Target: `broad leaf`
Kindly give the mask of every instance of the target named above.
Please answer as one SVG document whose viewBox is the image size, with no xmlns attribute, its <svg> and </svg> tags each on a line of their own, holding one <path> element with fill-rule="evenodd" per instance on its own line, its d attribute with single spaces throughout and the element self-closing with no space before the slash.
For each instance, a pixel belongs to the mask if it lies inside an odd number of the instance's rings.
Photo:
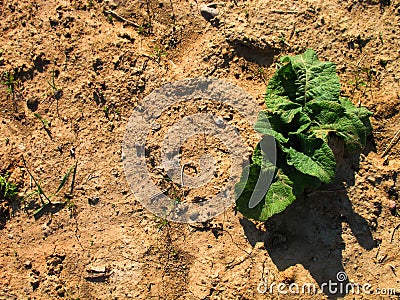
<svg viewBox="0 0 400 300">
<path fill-rule="evenodd" d="M 279 124 L 280 123 L 278 119 L 273 118 L 268 118 L 267 112 L 265 111 L 261 111 L 258 116 L 258 120 L 254 126 L 255 130 L 262 134 L 267 135 L 273 136 L 275 139 L 281 143 L 285 143 L 288 142 L 288 138 L 285 138 L 282 133 L 279 132 L 270 127 L 272 126 L 271 125 Z M 276 118 L 279 118 L 279 116 L 276 116 Z M 268 121 L 271 120 L 271 123 Z"/>
<path fill-rule="evenodd" d="M 340 98 L 339 100 L 341 104 L 346 110 L 346 114 L 349 115 L 355 115 L 361 120 L 364 125 L 366 129 L 366 134 L 369 135 L 372 133 L 372 128 L 369 117 L 373 114 L 372 113 L 364 107 L 358 107 L 360 108 L 355 107 L 353 103 L 347 98 Z"/>
<path fill-rule="evenodd" d="M 287 163 L 295 167 L 299 171 L 307 175 L 313 176 L 319 179 L 321 182 L 328 183 L 332 181 L 335 175 L 336 164 L 333 152 L 323 140 L 316 138 L 309 138 L 303 135 L 300 135 L 298 140 L 300 145 L 298 146 L 302 151 L 295 149 L 291 147 L 283 150 L 287 155 Z"/>
<path fill-rule="evenodd" d="M 327 142 L 330 133 L 334 133 L 338 136 L 343 138 L 346 145 L 346 149 L 350 152 L 358 151 L 366 144 L 366 138 L 369 133 L 367 128 L 356 113 L 357 110 L 354 106 L 352 107 L 347 104 L 347 108 L 342 106 L 340 102 L 326 101 L 313 101 L 308 103 L 305 109 L 314 121 L 315 126 L 312 126 L 311 131 L 315 136 L 321 138 Z M 369 112 L 367 110 L 363 111 L 362 110 L 360 115 L 364 117 Z"/>
<path fill-rule="evenodd" d="M 249 165 L 249 178 L 246 183 L 242 181 L 237 184 L 237 188 L 244 187 L 242 194 L 237 198 L 236 203 L 237 208 L 242 214 L 248 218 L 265 221 L 273 215 L 281 212 L 296 199 L 292 190 L 292 184 L 293 184 L 287 176 L 278 171 L 278 173 L 274 181 L 269 188 L 267 193 L 263 201 L 253 208 L 249 208 L 249 200 L 254 191 L 260 172 L 260 168 L 255 165 Z"/>
<path fill-rule="evenodd" d="M 279 69 L 269 82 L 266 94 L 266 102 L 267 108 L 274 112 L 282 110 L 282 102 L 285 102 L 284 107 L 293 109 L 298 105 L 304 106 L 308 101 L 315 100 L 334 100 L 338 99 L 340 91 L 340 85 L 338 77 L 336 73 L 336 67 L 334 63 L 328 62 L 320 62 L 314 50 L 308 49 L 305 53 L 293 57 L 289 56 L 284 57 L 282 61 L 285 65 Z M 282 101 L 282 97 L 286 97 L 286 101 Z M 290 108 L 290 101 L 294 102 Z"/>
</svg>

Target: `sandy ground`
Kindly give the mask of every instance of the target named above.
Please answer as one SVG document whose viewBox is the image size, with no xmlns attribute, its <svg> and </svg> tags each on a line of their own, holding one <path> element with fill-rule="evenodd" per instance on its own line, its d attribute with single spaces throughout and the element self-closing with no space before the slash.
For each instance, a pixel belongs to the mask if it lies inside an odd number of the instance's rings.
<svg viewBox="0 0 400 300">
<path fill-rule="evenodd" d="M 13 94 L 8 94 L 6 85 L 0 86 L 0 173 L 11 173 L 10 180 L 19 185 L 21 198 L 33 189 L 27 168 L 49 196 L 54 193 L 65 173 L 77 162 L 73 191 L 64 188 L 53 201 L 69 200 L 64 207 L 55 205 L 35 219 L 33 213 L 40 206 L 37 197 L 9 204 L 10 216 L 3 212 L 0 234 L 0 299 L 7 299 L 239 299 L 334 298 L 357 299 L 398 298 L 400 292 L 399 215 L 388 207 L 399 201 L 400 145 L 394 145 L 386 155 L 382 155 L 399 128 L 400 120 L 400 40 L 400 1 L 344 1 L 336 0 L 216 2 L 218 17 L 208 22 L 198 11 L 204 3 L 187 1 L 12 1 L 0 1 L 0 71 L 15 74 L 19 81 Z M 220 78 L 237 85 L 252 96 L 261 109 L 267 82 L 275 71 L 280 57 L 287 54 L 299 54 L 308 48 L 316 50 L 321 60 L 336 62 L 342 86 L 342 95 L 372 111 L 373 134 L 360 157 L 345 158 L 338 171 L 337 180 L 328 189 L 310 193 L 264 224 L 248 221 L 232 208 L 208 222 L 192 225 L 169 222 L 154 216 L 135 199 L 125 178 L 120 154 L 125 128 L 136 105 L 156 88 L 175 80 L 198 77 Z M 262 282 L 309 284 L 321 285 L 331 280 L 338 283 L 336 276 L 340 271 L 348 274 L 345 283 L 371 284 L 374 295 L 359 294 L 278 295 L 277 291 L 262 293 Z M 189 143 L 185 149 L 189 157 L 196 158 L 198 148 Z M 395 295 L 377 296 L 387 291 L 378 289 L 398 289 Z"/>
</svg>

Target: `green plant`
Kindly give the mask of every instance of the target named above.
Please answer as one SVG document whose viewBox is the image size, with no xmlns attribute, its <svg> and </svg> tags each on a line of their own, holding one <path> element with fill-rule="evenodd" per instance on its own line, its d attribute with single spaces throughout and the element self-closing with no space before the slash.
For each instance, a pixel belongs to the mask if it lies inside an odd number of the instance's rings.
<svg viewBox="0 0 400 300">
<path fill-rule="evenodd" d="M 17 78 L 16 74 L 10 71 L 5 71 L 2 76 L 2 84 L 7 86 L 7 93 L 13 97 L 14 98 L 16 90 L 19 84 L 19 80 Z"/>
<path fill-rule="evenodd" d="M 71 196 L 67 197 L 67 202 L 52 202 L 51 199 L 55 196 L 62 190 L 66 183 L 72 171 L 75 176 L 76 171 L 77 163 L 71 166 L 62 179 L 57 189 L 54 194 L 48 195 L 45 193 L 40 183 L 34 178 L 32 174 L 29 170 L 26 163 L 25 159 L 23 157 L 23 161 L 25 168 L 36 187 L 31 193 L 24 197 L 24 201 L 25 200 L 35 195 L 39 198 L 41 207 L 33 212 L 35 217 L 44 209 L 50 206 L 52 207 L 58 205 L 65 205 L 70 203 L 70 197 Z M 72 193 L 74 181 L 73 179 L 71 183 L 70 193 Z"/>
<path fill-rule="evenodd" d="M 10 208 L 12 203 L 17 197 L 18 191 L 18 187 L 13 183 L 8 180 L 9 176 L 8 174 L 3 175 L 0 175 L 0 229 L 1 227 L 2 229 L 5 224 L 6 220 L 10 215 Z"/>
<path fill-rule="evenodd" d="M 55 81 L 55 72 L 53 68 L 51 79 L 47 81 L 49 86 L 52 88 L 52 94 L 51 96 L 55 98 L 57 100 L 61 98 L 62 94 L 62 89 L 60 89 L 56 86 Z"/>
<path fill-rule="evenodd" d="M 138 34 L 142 35 L 146 35 L 151 33 L 152 29 L 152 27 L 151 22 L 145 22 L 143 23 L 137 27 L 137 30 Z"/>
<path fill-rule="evenodd" d="M 9 176 L 8 174 L 4 175 L 5 176 L 0 175 L 0 201 L 7 200 L 5 201 L 13 199 L 18 193 L 18 187 L 13 183 L 9 181 L 8 180 Z"/>
<path fill-rule="evenodd" d="M 69 199 L 68 200 L 66 203 L 67 209 L 72 213 L 70 214 L 74 214 L 74 213 L 76 210 L 76 204 L 72 201 Z"/>
<path fill-rule="evenodd" d="M 165 227 L 169 226 L 169 223 L 167 219 L 156 217 L 158 225 L 157 226 L 157 230 L 160 231 Z"/>
<path fill-rule="evenodd" d="M 111 118 L 109 117 L 113 114 L 116 116 L 120 116 L 120 111 L 113 102 L 109 105 L 104 105 L 102 108 L 102 110 L 106 118 Z"/>
<path fill-rule="evenodd" d="M 258 67 L 257 70 L 257 74 L 266 84 L 266 75 L 264 69 L 262 67 Z"/>
<path fill-rule="evenodd" d="M 336 73 L 336 64 L 329 62 L 320 62 L 314 50 L 308 49 L 304 54 L 293 56 L 286 56 L 282 58 L 282 65 L 269 82 L 265 96 L 266 110 L 260 112 L 255 128 L 258 132 L 275 138 L 277 148 L 276 165 L 272 163 L 268 153 L 264 153 L 259 144 L 254 151 L 252 157 L 252 162 L 243 173 L 249 172 L 248 180 L 244 175 L 236 187 L 237 192 L 244 190 L 236 199 L 237 209 L 247 217 L 264 221 L 273 215 L 281 212 L 308 188 L 318 188 L 321 183 L 329 183 L 334 179 L 336 166 L 334 154 L 328 144 L 330 137 L 335 136 L 343 140 L 348 153 L 359 151 L 365 145 L 367 136 L 372 132 L 369 120 L 370 112 L 363 107 L 357 108 L 349 99 L 339 97 L 340 91 L 339 79 Z M 250 200 L 256 186 L 257 180 L 262 173 L 269 173 L 273 175 L 273 180 L 265 196 L 258 204 L 251 208 Z"/>
<path fill-rule="evenodd" d="M 140 25 L 137 30 L 138 34 L 145 34 L 145 27 L 142 25 Z"/>
<path fill-rule="evenodd" d="M 162 57 L 165 56 L 166 56 L 167 53 L 157 46 L 156 46 L 153 51 L 153 52 L 150 56 L 154 58 L 158 64 L 159 63 L 160 63 Z"/>
<path fill-rule="evenodd" d="M 43 126 L 43 128 L 48 129 L 51 125 L 51 123 L 47 120 L 45 119 L 40 115 L 36 113 L 34 113 L 34 116 L 39 120 L 40 120 Z"/>
</svg>

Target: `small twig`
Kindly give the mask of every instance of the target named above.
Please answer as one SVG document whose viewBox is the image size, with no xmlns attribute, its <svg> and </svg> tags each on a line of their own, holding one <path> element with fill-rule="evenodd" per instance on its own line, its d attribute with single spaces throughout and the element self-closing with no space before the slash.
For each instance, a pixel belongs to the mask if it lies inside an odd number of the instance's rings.
<svg viewBox="0 0 400 300">
<path fill-rule="evenodd" d="M 284 14 L 297 14 L 300 12 L 298 11 L 293 10 L 291 11 L 275 10 L 274 10 L 270 10 L 271 13 Z"/>
<path fill-rule="evenodd" d="M 97 175 L 89 174 L 88 178 L 87 178 L 86 182 L 96 178 L 99 178 L 101 176 Z"/>
<path fill-rule="evenodd" d="M 375 256 L 375 258 L 376 260 L 378 256 L 380 251 L 381 244 L 379 244 L 378 247 L 377 252 Z"/>
<path fill-rule="evenodd" d="M 399 129 L 394 136 L 384 151 L 381 156 L 382 157 L 386 156 L 386 154 L 388 154 L 391 149 L 397 144 L 400 139 L 400 129 Z"/>
<path fill-rule="evenodd" d="M 307 197 L 311 196 L 315 194 L 322 193 L 332 193 L 343 192 L 347 192 L 346 190 L 342 189 L 335 189 L 331 190 L 319 190 L 312 192 L 308 194 L 307 193 Z"/>
<path fill-rule="evenodd" d="M 153 200 L 159 196 L 167 192 L 170 188 L 170 187 L 168 188 L 163 190 L 158 193 L 157 193 L 149 198 L 151 200 Z"/>
<path fill-rule="evenodd" d="M 389 266 L 396 277 L 397 277 L 396 270 L 396 269 L 393 265 L 389 264 Z"/>
<path fill-rule="evenodd" d="M 115 12 L 111 10 L 105 10 L 104 13 L 107 14 L 111 15 L 116 18 L 121 20 L 137 28 L 140 28 L 140 25 L 121 16 Z"/>
<path fill-rule="evenodd" d="M 150 55 L 145 53 L 140 54 L 144 57 L 151 59 L 152 59 L 155 58 Z"/>
<path fill-rule="evenodd" d="M 359 60 L 356 65 L 357 69 L 358 68 L 362 60 L 365 58 L 366 54 L 363 54 L 363 55 Z"/>
<path fill-rule="evenodd" d="M 236 259 L 235 259 L 231 262 L 230 262 L 225 266 L 225 270 L 228 270 L 234 268 L 234 267 L 239 265 L 243 263 L 248 259 L 251 257 L 251 253 L 249 254 L 248 254 L 243 258 L 242 258 L 235 262 Z"/>
<path fill-rule="evenodd" d="M 394 235 L 396 231 L 400 228 L 400 224 L 398 224 L 394 229 L 392 233 L 390 243 L 392 243 L 394 239 Z"/>
</svg>

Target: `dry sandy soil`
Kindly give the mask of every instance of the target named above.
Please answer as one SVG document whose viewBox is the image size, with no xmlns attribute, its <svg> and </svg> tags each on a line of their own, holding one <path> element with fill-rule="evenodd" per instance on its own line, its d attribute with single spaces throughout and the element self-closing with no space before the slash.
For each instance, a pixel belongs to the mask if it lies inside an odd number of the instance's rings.
<svg viewBox="0 0 400 300">
<path fill-rule="evenodd" d="M 279 283 L 313 283 L 321 285 L 329 280 L 336 281 L 337 272 L 347 272 L 347 282 L 372 284 L 374 295 L 333 295 L 325 294 L 292 296 L 313 299 L 344 297 L 350 299 L 398 298 L 400 291 L 400 217 L 388 207 L 399 200 L 400 144 L 394 145 L 386 155 L 381 156 L 400 127 L 400 2 L 396 0 L 223 1 L 215 3 L 220 15 L 208 22 L 199 12 L 200 2 L 186 1 L 108 1 L 98 0 L 56 1 L 0 0 L 0 72 L 15 73 L 19 82 L 13 94 L 8 94 L 6 85 L 0 86 L 0 173 L 11 173 L 10 180 L 19 186 L 21 200 L 34 186 L 27 171 L 31 172 L 47 194 L 53 194 L 67 170 L 77 162 L 73 192 L 69 193 L 70 181 L 54 201 L 67 201 L 66 205 L 51 207 L 35 218 L 33 213 L 40 205 L 36 197 L 9 203 L 9 211 L 2 210 L 0 236 L 0 299 L 121 299 L 130 298 L 153 299 L 270 299 L 278 297 L 277 292 L 262 294 L 256 288 L 265 279 Z M 262 108 L 266 85 L 282 55 L 302 53 L 307 47 L 316 50 L 320 59 L 335 62 L 341 81 L 343 94 L 372 111 L 373 134 L 360 157 L 345 158 L 338 172 L 337 181 L 324 191 L 313 191 L 264 224 L 249 221 L 231 208 L 208 223 L 192 225 L 167 222 L 150 214 L 134 197 L 125 178 L 121 157 L 121 148 L 125 127 L 134 108 L 147 95 L 167 82 L 196 77 L 220 78 L 235 84 L 249 93 Z M 395 288 L 398 294 L 390 296 L 378 296 L 375 288 Z M 48 129 L 34 114 L 51 123 Z M 109 14 L 109 9 L 125 19 Z M 283 300 L 290 296 L 279 295 Z"/>
</svg>

